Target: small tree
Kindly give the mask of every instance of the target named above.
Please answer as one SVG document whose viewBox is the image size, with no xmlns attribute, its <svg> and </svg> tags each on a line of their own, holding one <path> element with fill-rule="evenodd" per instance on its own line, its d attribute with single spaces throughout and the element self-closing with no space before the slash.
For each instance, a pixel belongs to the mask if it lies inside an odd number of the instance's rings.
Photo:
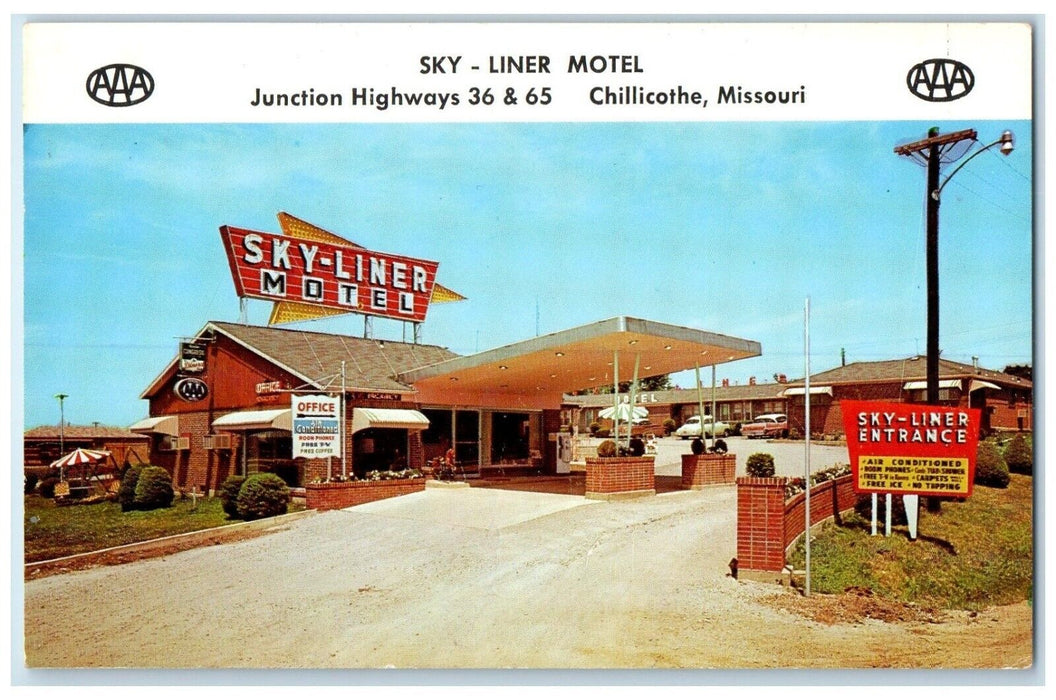
<svg viewBox="0 0 1056 700">
<path fill-rule="evenodd" d="M 163 467 L 147 466 L 140 471 L 139 478 L 136 484 L 134 494 L 134 508 L 140 510 L 148 510 L 171 507 L 175 495 L 170 475 Z"/>
<path fill-rule="evenodd" d="M 1010 480 L 1009 469 L 997 448 L 991 441 L 981 441 L 978 446 L 976 462 L 975 483 L 980 485 L 998 488 L 1006 488 Z"/>
<path fill-rule="evenodd" d="M 748 457 L 746 465 L 748 475 L 752 477 L 772 477 L 775 473 L 775 466 L 773 456 L 767 453 L 755 453 Z"/>
<path fill-rule="evenodd" d="M 255 473 L 246 478 L 239 491 L 236 503 L 238 515 L 244 519 L 250 520 L 280 515 L 287 512 L 290 495 L 288 485 L 278 476 L 271 473 Z"/>
<path fill-rule="evenodd" d="M 1003 456 L 1010 472 L 1029 475 L 1032 474 L 1033 460 L 1032 452 L 1026 441 L 1022 435 L 1016 434 L 1006 448 Z"/>
<path fill-rule="evenodd" d="M 222 483 L 220 491 L 220 497 L 223 511 L 231 518 L 238 518 L 237 501 L 239 492 L 247 477 L 239 475 L 231 475 Z"/>
</svg>

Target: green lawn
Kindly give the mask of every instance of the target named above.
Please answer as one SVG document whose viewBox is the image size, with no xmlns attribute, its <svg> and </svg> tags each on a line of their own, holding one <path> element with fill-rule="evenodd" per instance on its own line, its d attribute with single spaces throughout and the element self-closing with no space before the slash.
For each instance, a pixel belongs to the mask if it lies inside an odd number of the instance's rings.
<svg viewBox="0 0 1056 700">
<path fill-rule="evenodd" d="M 811 590 L 819 593 L 838 593 L 853 585 L 867 588 L 884 597 L 940 608 L 973 610 L 1032 599 L 1033 573 L 1032 504 L 1032 478 L 1013 474 L 1007 490 L 976 486 L 972 496 L 963 502 L 943 502 L 940 514 L 929 513 L 921 507 L 917 542 L 910 542 L 906 526 L 892 528 L 892 537 L 870 536 L 870 522 L 854 514 L 845 518 L 842 526 L 827 524 L 817 533 L 811 544 Z M 804 569 L 804 551 L 801 543 L 789 558 L 796 570 Z"/>
<path fill-rule="evenodd" d="M 134 511 L 123 513 L 116 501 L 90 505 L 56 506 L 53 500 L 34 495 L 24 497 L 24 526 L 25 562 L 34 562 L 148 540 L 160 537 L 217 527 L 242 521 L 229 519 L 222 509 L 219 498 L 198 498 L 197 507 L 192 509 L 192 499 L 176 499 L 172 507 L 148 511 Z M 290 511 L 298 508 L 291 503 Z"/>
</svg>

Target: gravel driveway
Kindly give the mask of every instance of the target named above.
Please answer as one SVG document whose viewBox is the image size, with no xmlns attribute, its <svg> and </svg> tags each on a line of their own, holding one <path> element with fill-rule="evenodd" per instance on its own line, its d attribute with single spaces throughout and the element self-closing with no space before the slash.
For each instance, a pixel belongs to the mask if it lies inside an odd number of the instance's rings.
<svg viewBox="0 0 1056 700">
<path fill-rule="evenodd" d="M 311 515 L 263 537 L 133 563 L 42 578 L 25 582 L 25 651 L 30 667 L 253 668 L 667 668 L 930 667 L 1021 666 L 1030 660 L 1030 610 L 1020 606 L 971 619 L 958 615 L 941 624 L 910 623 L 818 624 L 773 603 L 799 597 L 772 585 L 736 581 L 726 566 L 735 552 L 735 488 L 719 487 L 702 491 L 670 493 L 628 501 L 595 502 L 574 496 L 476 489 L 437 489 L 346 510 Z"/>
</svg>

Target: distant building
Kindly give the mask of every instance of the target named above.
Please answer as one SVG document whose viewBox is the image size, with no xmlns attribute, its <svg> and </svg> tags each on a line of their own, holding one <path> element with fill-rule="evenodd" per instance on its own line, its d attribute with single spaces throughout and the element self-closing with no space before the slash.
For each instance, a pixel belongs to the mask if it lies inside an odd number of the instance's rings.
<svg viewBox="0 0 1056 700">
<path fill-rule="evenodd" d="M 844 430 L 839 402 L 843 400 L 869 400 L 905 403 L 926 403 L 926 357 L 916 356 L 907 359 L 852 363 L 810 376 L 811 430 L 814 434 L 842 435 Z M 996 431 L 1031 431 L 1033 427 L 1033 382 L 1016 376 L 976 366 L 940 359 L 939 366 L 939 404 L 982 409 L 981 430 L 983 435 Z M 802 433 L 805 422 L 804 380 L 800 379 L 790 383 L 782 394 L 788 399 L 788 413 L 791 430 Z"/>
<path fill-rule="evenodd" d="M 110 451 L 117 464 L 123 464 L 126 460 L 134 464 L 149 461 L 149 438 L 120 427 L 96 425 L 89 426 L 67 425 L 61 429 L 57 426 L 37 426 L 24 432 L 24 467 L 27 472 L 44 472 L 51 463 L 75 449 L 80 448 Z"/>
</svg>

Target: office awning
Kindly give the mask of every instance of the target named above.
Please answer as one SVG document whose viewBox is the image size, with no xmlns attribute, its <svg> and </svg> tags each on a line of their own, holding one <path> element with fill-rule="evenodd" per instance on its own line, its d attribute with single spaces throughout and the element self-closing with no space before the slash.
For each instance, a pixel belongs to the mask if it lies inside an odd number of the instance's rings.
<svg viewBox="0 0 1056 700">
<path fill-rule="evenodd" d="M 129 427 L 130 432 L 143 433 L 154 433 L 175 436 L 179 435 L 177 416 L 158 416 L 144 419 L 136 423 Z"/>
<path fill-rule="evenodd" d="M 236 412 L 220 417 L 212 422 L 213 428 L 230 431 L 238 431 L 268 429 L 278 429 L 292 432 L 292 410 L 288 409 L 278 409 Z"/>
<path fill-rule="evenodd" d="M 904 390 L 927 390 L 927 382 L 923 380 L 920 381 L 914 381 L 906 382 L 903 387 Z M 946 380 L 940 380 L 938 384 L 939 388 L 950 388 L 961 389 L 961 381 L 957 379 L 948 379 Z"/>
<path fill-rule="evenodd" d="M 972 379 L 970 383 L 969 393 L 971 393 L 981 389 L 989 389 L 1000 390 L 1000 387 L 992 383 L 980 380 L 976 380 Z"/>
<path fill-rule="evenodd" d="M 428 428 L 429 420 L 420 411 L 408 409 L 354 408 L 351 433 L 355 433 L 361 430 L 371 428 L 383 428 L 415 430 L 419 431 Z"/>
<path fill-rule="evenodd" d="M 810 389 L 810 395 L 823 395 L 821 394 L 832 396 L 832 386 L 812 386 Z M 792 387 L 783 391 L 782 395 L 786 397 L 791 396 L 803 396 L 805 393 L 805 387 Z"/>
</svg>

